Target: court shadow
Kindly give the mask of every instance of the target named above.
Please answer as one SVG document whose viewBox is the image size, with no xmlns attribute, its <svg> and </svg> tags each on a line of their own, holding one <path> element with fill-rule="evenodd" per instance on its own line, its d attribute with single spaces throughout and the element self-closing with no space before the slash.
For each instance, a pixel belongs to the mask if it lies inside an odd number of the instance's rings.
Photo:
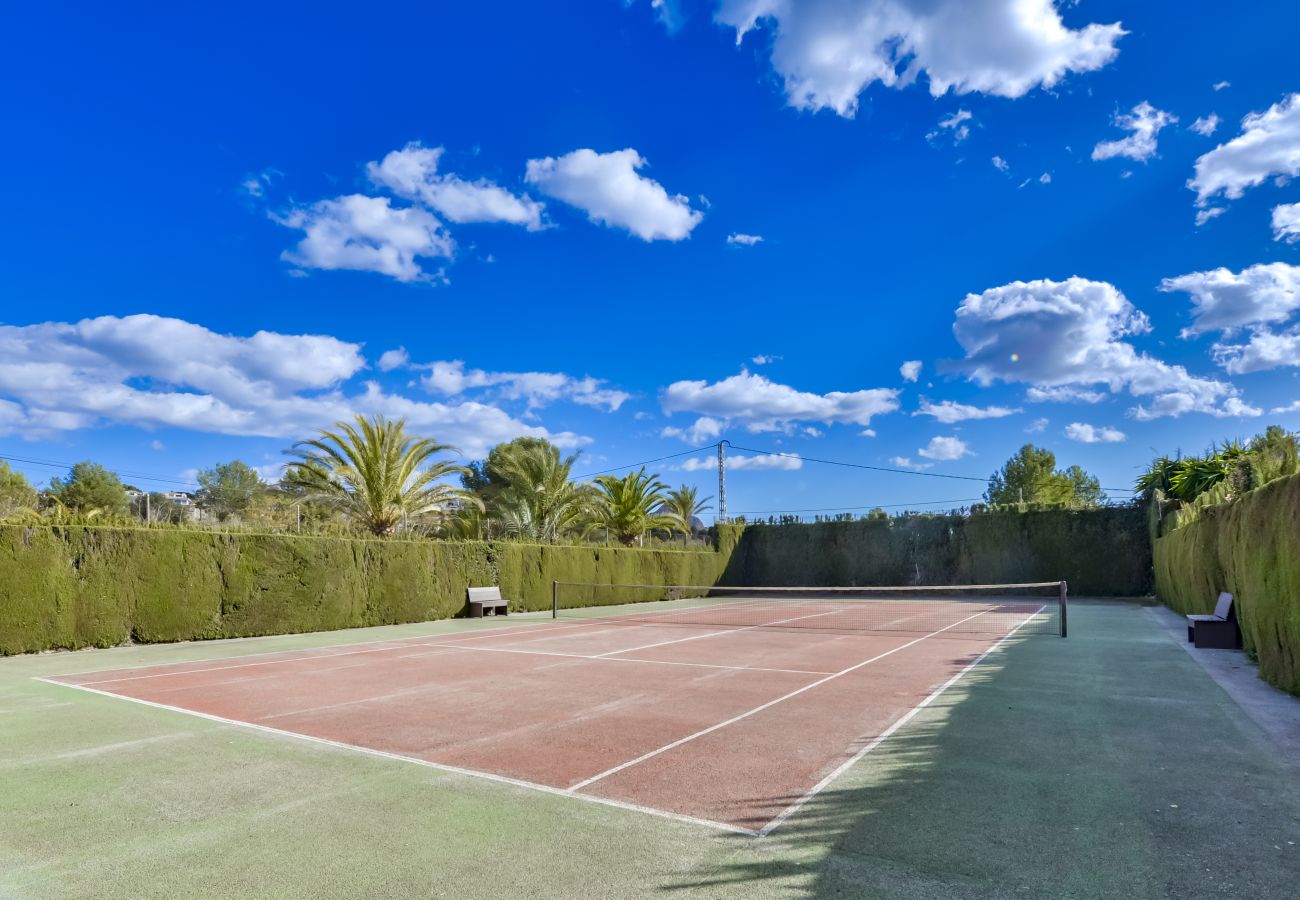
<svg viewBox="0 0 1300 900">
<path fill-rule="evenodd" d="M 1300 870 L 1296 830 L 1300 817 L 1300 791 L 1235 708 L 1223 705 L 1214 687 L 1180 649 L 1148 627 L 1135 606 L 1085 612 L 1088 628 L 1067 640 L 1038 636 L 1009 641 L 764 838 L 732 838 L 719 860 L 661 888 L 668 892 L 704 889 L 705 896 L 1000 898 L 1008 897 L 1289 896 Z M 766 797 L 763 802 L 795 803 L 794 797 Z"/>
</svg>

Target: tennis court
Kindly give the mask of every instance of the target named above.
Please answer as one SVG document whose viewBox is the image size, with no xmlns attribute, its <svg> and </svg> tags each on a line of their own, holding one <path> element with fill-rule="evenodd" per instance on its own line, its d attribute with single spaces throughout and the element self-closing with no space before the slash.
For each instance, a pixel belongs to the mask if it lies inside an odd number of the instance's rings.
<svg viewBox="0 0 1300 900">
<path fill-rule="evenodd" d="M 48 682 L 261 730 L 596 802 L 754 835 L 768 834 L 854 762 L 880 744 L 996 647 L 1008 641 L 1065 633 L 1064 586 L 1049 584 L 938 589 L 706 589 L 557 584 L 553 618 L 490 620 L 472 631 L 186 663 L 47 677 Z"/>
</svg>

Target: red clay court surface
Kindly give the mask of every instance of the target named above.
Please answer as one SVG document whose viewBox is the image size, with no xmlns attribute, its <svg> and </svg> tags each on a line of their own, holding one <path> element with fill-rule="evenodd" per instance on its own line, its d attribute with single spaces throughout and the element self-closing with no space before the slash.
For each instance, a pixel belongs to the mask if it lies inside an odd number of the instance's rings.
<svg viewBox="0 0 1300 900">
<path fill-rule="evenodd" d="M 1033 615 L 961 604 L 947 625 L 923 633 L 841 632 L 562 620 L 388 641 L 51 678 L 52 682 L 225 721 L 655 814 L 689 819 L 747 834 L 764 834 L 905 721 Z M 998 624 L 985 635 L 962 631 L 977 616 Z"/>
</svg>

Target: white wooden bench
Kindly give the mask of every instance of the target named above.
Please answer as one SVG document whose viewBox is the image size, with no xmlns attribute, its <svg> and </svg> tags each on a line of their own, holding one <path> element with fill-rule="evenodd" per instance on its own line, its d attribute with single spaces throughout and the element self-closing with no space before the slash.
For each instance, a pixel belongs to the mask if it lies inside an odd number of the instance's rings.
<svg viewBox="0 0 1300 900">
<path fill-rule="evenodd" d="M 1236 649 L 1241 647 L 1241 638 L 1234 607 L 1233 596 L 1227 592 L 1221 592 L 1218 598 L 1214 615 L 1190 615 L 1186 616 L 1188 629 L 1188 641 L 1193 643 L 1199 648 Z"/>
<path fill-rule="evenodd" d="M 491 586 L 487 587 L 467 587 L 467 593 L 468 613 L 469 617 L 483 617 L 490 609 L 494 615 L 508 615 L 508 603 L 502 596 L 499 586 Z"/>
</svg>

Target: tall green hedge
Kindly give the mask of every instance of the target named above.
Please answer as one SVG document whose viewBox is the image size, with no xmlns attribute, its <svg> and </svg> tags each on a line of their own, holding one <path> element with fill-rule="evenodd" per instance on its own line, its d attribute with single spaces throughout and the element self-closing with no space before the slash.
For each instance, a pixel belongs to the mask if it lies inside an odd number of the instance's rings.
<svg viewBox="0 0 1300 900">
<path fill-rule="evenodd" d="M 1154 556 L 1157 596 L 1165 604 L 1182 613 L 1211 613 L 1220 590 L 1233 593 L 1246 647 L 1258 657 L 1261 676 L 1274 685 L 1300 695 L 1300 476 L 1289 476 L 1247 493 L 1230 503 L 1204 509 L 1200 518 L 1155 540 Z"/>
<path fill-rule="evenodd" d="M 1085 512 L 998 513 L 784 526 L 721 526 L 715 550 L 640 549 L 609 546 L 379 540 L 215 532 L 179 529 L 0 526 L 0 654 L 80 647 L 315 631 L 446 618 L 464 611 L 464 587 L 497 583 L 520 609 L 548 609 L 552 582 L 669 584 L 846 585 L 993 582 L 1068 579 L 1077 594 L 1140 594 L 1149 588 L 1149 556 L 1141 510 L 1101 510 Z"/>
<path fill-rule="evenodd" d="M 728 584 L 779 585 L 860 585 L 998 583 L 1067 580 L 1074 594 L 1097 596 L 1136 596 L 1150 593 L 1152 580 L 1150 547 L 1144 510 L 1132 507 L 1072 511 L 988 512 L 967 516 L 926 516 L 805 524 L 751 526 L 745 530 L 724 577 Z"/>
<path fill-rule="evenodd" d="M 618 547 L 542 546 L 528 544 L 348 539 L 162 529 L 0 526 L 0 654 L 121 644 L 126 641 L 159 642 L 315 631 L 448 618 L 465 610 L 465 586 L 501 584 L 505 595 L 526 609 L 549 609 L 552 581 L 648 581 L 652 583 L 716 583 L 735 542 L 735 532 L 723 533 L 723 550 L 644 550 Z"/>
</svg>

